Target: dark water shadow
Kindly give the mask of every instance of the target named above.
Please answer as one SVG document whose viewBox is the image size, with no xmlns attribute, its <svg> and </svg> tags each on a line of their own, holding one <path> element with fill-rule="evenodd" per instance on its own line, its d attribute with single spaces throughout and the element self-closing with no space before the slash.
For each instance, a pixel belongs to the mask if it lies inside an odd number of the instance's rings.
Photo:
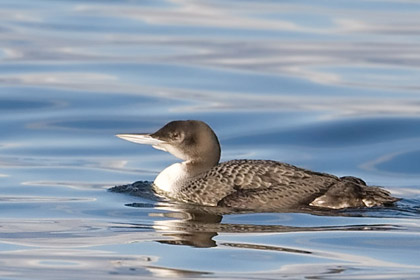
<svg viewBox="0 0 420 280">
<path fill-rule="evenodd" d="M 58 105 L 51 101 L 44 101 L 25 99 L 17 99 L 5 98 L 1 98 L 0 101 L 0 111 L 13 111 L 20 110 L 24 111 L 31 110 L 37 110 L 51 108 Z"/>
<path fill-rule="evenodd" d="M 285 144 L 302 145 L 306 147 L 310 147 L 314 146 L 321 147 L 330 147 L 363 145 L 387 141 L 394 141 L 399 139 L 420 138 L 420 119 L 415 117 L 381 118 L 368 118 L 356 118 L 331 120 L 280 130 L 270 131 L 263 134 L 234 137 L 226 140 L 224 144 L 247 145 L 251 144 L 254 145 L 261 143 L 260 139 L 264 139 L 263 145 L 272 144 L 277 145 L 281 143 Z"/>
</svg>

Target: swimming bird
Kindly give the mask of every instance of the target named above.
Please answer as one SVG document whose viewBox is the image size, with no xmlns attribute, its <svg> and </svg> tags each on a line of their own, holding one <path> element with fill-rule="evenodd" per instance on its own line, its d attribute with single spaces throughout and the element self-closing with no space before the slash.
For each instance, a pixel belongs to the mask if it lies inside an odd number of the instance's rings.
<svg viewBox="0 0 420 280">
<path fill-rule="evenodd" d="M 353 207 L 367 207 L 391 205 L 399 199 L 391 196 L 389 192 L 379 187 L 369 186 L 361 179 L 352 176 L 340 177 L 325 173 L 316 172 L 273 160 L 232 160 L 219 163 L 221 152 L 219 141 L 215 133 L 206 123 L 196 120 L 171 121 L 154 133 L 116 134 L 117 137 L 136 143 L 152 145 L 154 148 L 168 152 L 183 161 L 171 165 L 163 170 L 154 180 L 153 187 L 157 193 L 176 200 L 184 202 L 209 206 L 221 206 L 239 209 L 291 209 L 309 206 L 337 209 Z"/>
</svg>

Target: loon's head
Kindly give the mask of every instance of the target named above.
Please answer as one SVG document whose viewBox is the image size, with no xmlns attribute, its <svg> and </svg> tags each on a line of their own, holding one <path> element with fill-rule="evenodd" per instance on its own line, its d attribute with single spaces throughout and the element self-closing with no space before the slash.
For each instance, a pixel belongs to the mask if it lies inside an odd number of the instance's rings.
<svg viewBox="0 0 420 280">
<path fill-rule="evenodd" d="M 117 134 L 116 136 L 125 140 L 141 144 L 148 144 L 153 146 L 154 148 L 168 152 L 176 157 L 186 161 L 199 163 L 204 162 L 209 165 L 215 165 L 219 162 L 221 150 L 220 149 L 220 145 L 217 137 L 213 130 L 204 122 L 195 120 L 186 120 L 184 121 L 174 121 L 170 122 L 154 133 L 148 134 Z"/>
</svg>

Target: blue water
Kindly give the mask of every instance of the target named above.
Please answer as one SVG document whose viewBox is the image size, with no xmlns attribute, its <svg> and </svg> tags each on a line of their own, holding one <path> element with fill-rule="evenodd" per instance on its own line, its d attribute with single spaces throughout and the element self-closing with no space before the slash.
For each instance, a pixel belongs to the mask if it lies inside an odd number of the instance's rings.
<svg viewBox="0 0 420 280">
<path fill-rule="evenodd" d="M 178 1 L 1 0 L 0 5 L 0 232 L 0 279 L 58 279 L 106 279 L 194 278 L 253 279 L 302 278 L 331 279 L 417 279 L 420 272 L 420 97 L 420 2 L 399 0 L 329 1 Z M 240 158 L 273 159 L 324 172 L 362 177 L 369 184 L 384 186 L 402 200 L 394 208 L 306 213 L 257 213 L 222 215 L 173 202 L 109 192 L 107 188 L 140 180 L 153 180 L 159 171 L 176 160 L 170 155 L 141 145 L 134 145 L 116 138 L 114 134 L 128 132 L 152 132 L 173 119 L 199 119 L 208 122 L 218 134 L 223 149 L 222 160 Z"/>
</svg>

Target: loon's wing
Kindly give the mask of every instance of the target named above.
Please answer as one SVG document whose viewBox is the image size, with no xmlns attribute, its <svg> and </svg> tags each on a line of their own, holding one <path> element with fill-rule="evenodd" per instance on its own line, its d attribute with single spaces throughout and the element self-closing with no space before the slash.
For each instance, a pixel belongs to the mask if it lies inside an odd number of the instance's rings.
<svg viewBox="0 0 420 280">
<path fill-rule="evenodd" d="M 365 182 L 358 178 L 348 176 L 339 178 L 330 174 L 315 172 L 275 161 L 261 160 L 234 160 L 219 164 L 198 178 L 192 180 L 178 193 L 176 199 L 199 204 L 214 206 L 223 206 L 244 209 L 258 209 L 262 210 L 279 209 L 291 209 L 309 205 L 320 207 L 337 209 L 351 207 L 366 207 L 390 205 L 399 199 L 391 196 L 389 192 L 378 187 L 366 186 Z"/>
<path fill-rule="evenodd" d="M 270 204 L 276 208 L 289 208 L 297 205 L 308 204 L 317 196 L 324 193 L 335 182 L 339 180 L 337 177 L 327 174 L 314 172 L 296 167 L 295 166 L 274 161 L 262 160 L 234 160 L 222 163 L 214 167 L 200 177 L 189 182 L 178 194 L 176 198 L 182 200 L 189 202 L 215 206 L 220 205 L 249 209 L 258 206 Z"/>
<path fill-rule="evenodd" d="M 287 209 L 296 208 L 300 206 L 307 205 L 320 195 L 320 191 L 314 189 L 310 192 L 303 191 L 302 186 L 294 185 L 288 185 L 288 187 L 276 187 L 264 189 L 239 189 L 220 200 L 217 205 L 224 207 L 231 207 L 241 209 L 262 209 L 266 210 L 273 209 Z"/>
</svg>

